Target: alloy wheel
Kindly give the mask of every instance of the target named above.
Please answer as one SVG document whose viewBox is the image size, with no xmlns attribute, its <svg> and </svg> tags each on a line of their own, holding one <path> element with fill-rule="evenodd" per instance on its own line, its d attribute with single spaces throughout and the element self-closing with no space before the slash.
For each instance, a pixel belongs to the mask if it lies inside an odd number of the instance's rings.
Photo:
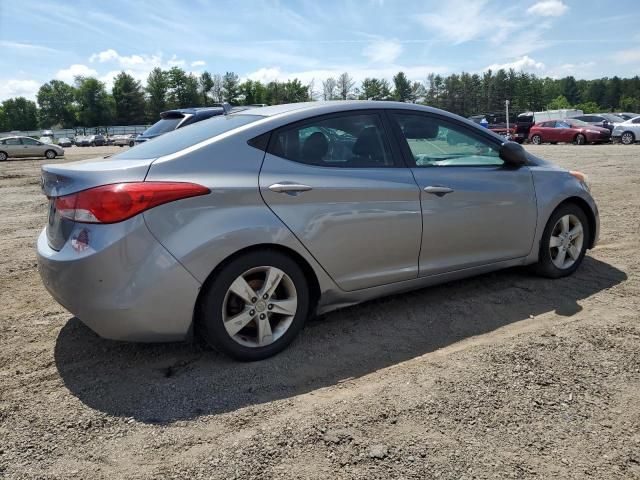
<svg viewBox="0 0 640 480">
<path fill-rule="evenodd" d="M 222 306 L 222 317 L 225 329 L 230 337 L 236 342 L 244 346 L 256 348 L 266 346 L 276 341 L 286 333 L 294 319 L 298 306 L 297 292 L 292 279 L 283 271 L 272 266 L 261 266 L 248 270 L 236 278 L 227 291 Z"/>
<path fill-rule="evenodd" d="M 572 214 L 568 214 L 559 219 L 552 230 L 549 245 L 549 249 L 552 262 L 558 268 L 562 270 L 570 268 L 579 258 L 581 254 L 584 241 L 584 230 L 581 222 L 578 217 Z"/>
<path fill-rule="evenodd" d="M 538 145 L 542 143 L 542 140 L 540 136 L 538 135 L 534 135 L 532 138 L 532 143 L 536 145 Z"/>
<path fill-rule="evenodd" d="M 621 142 L 626 145 L 632 144 L 634 142 L 634 138 L 632 133 L 628 132 L 625 132 L 621 137 Z"/>
<path fill-rule="evenodd" d="M 578 145 L 583 145 L 586 143 L 586 139 L 583 134 L 578 134 L 575 139 L 575 143 Z"/>
<path fill-rule="evenodd" d="M 47 159 L 51 159 L 55 158 L 55 153 L 53 151 L 49 150 L 45 153 L 45 155 Z"/>
</svg>

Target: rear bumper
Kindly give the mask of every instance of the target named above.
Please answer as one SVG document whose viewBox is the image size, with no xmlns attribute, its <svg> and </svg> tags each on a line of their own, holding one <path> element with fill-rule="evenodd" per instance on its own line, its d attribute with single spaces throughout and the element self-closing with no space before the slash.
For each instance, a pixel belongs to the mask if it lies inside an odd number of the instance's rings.
<svg viewBox="0 0 640 480">
<path fill-rule="evenodd" d="M 58 302 L 100 336 L 109 339 L 147 342 L 184 340 L 189 334 L 200 283 L 183 268 L 149 232 L 140 215 L 120 224 L 106 225 L 76 224 L 70 237 L 59 252 L 48 246 L 46 230 L 40 234 L 37 244 L 38 267 L 45 287 Z M 77 238 L 88 239 L 86 248 L 78 248 Z"/>
</svg>

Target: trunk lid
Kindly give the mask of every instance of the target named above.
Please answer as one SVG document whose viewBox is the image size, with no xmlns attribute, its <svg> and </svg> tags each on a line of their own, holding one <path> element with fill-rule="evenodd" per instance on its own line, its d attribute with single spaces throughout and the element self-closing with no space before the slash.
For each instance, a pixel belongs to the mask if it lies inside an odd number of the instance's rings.
<svg viewBox="0 0 640 480">
<path fill-rule="evenodd" d="M 69 163 L 46 165 L 42 167 L 41 187 L 43 192 L 49 199 L 49 209 L 46 230 L 48 242 L 51 248 L 59 250 L 63 247 L 73 229 L 74 222 L 60 216 L 56 210 L 54 198 L 67 195 L 98 186 L 123 182 L 143 181 L 149 169 L 155 158 L 130 160 L 105 158 L 99 158 Z"/>
</svg>

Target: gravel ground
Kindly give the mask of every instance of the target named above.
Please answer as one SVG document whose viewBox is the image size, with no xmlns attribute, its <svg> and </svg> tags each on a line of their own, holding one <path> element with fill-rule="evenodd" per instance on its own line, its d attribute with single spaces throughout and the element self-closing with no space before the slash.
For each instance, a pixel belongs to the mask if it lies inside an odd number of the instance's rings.
<svg viewBox="0 0 640 480">
<path fill-rule="evenodd" d="M 53 301 L 41 285 L 36 269 L 34 241 L 45 221 L 46 199 L 39 193 L 39 169 L 44 160 L 22 160 L 0 163 L 0 306 L 0 478 L 94 478 L 98 479 L 199 478 L 403 478 L 407 479 L 536 478 L 640 478 L 640 240 L 640 146 L 592 146 L 552 145 L 527 148 L 568 168 L 587 172 L 601 209 L 602 240 L 573 277 L 554 281 L 538 278 L 519 268 L 374 301 L 327 315 L 310 322 L 299 340 L 280 356 L 258 363 L 241 364 L 195 345 L 176 344 L 154 345 L 128 344 L 102 340 Z M 119 148 L 68 148 L 66 161 L 108 153 Z"/>
</svg>

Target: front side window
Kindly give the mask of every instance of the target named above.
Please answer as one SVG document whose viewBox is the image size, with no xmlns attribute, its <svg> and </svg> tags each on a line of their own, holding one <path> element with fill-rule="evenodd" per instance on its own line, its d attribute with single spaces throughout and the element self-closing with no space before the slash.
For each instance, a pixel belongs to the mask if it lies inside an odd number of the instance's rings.
<svg viewBox="0 0 640 480">
<path fill-rule="evenodd" d="M 22 139 L 22 143 L 26 145 L 38 145 L 42 144 L 40 142 L 36 140 L 31 138 L 26 137 Z"/>
<path fill-rule="evenodd" d="M 555 128 L 570 128 L 570 125 L 565 122 L 561 121 L 557 121 L 556 123 L 555 121 Z"/>
<path fill-rule="evenodd" d="M 476 135 L 467 128 L 435 117 L 407 114 L 393 114 L 408 145 L 416 167 L 471 166 L 500 166 L 505 163 L 500 159 L 497 145 Z"/>
<path fill-rule="evenodd" d="M 352 114 L 334 117 L 314 119 L 292 127 L 286 127 L 274 133 L 269 145 L 269 152 L 286 159 L 305 164 L 328 167 L 363 168 L 392 167 L 394 163 L 379 116 L 375 114 Z"/>
</svg>

